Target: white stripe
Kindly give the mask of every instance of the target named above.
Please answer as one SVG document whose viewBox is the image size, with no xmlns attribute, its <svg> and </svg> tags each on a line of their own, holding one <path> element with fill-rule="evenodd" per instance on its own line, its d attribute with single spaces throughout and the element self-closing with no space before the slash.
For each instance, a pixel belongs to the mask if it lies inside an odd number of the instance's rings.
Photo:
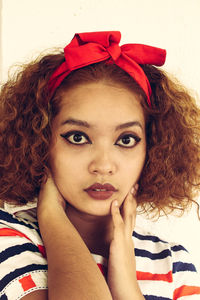
<svg viewBox="0 0 200 300">
<path fill-rule="evenodd" d="M 37 231 L 34 229 L 29 228 L 24 225 L 12 223 L 4 221 L 1 220 L 0 227 L 1 228 L 7 228 L 15 230 L 20 232 L 26 235 L 33 243 L 33 244 L 38 245 L 43 245 L 43 243 Z M 13 236 L 12 238 L 14 238 Z"/>
<path fill-rule="evenodd" d="M 0 272 L 0 279 L 1 279 L 9 273 L 15 271 L 16 269 L 23 268 L 27 266 L 32 264 L 36 264 L 47 265 L 47 262 L 45 258 L 44 259 L 40 253 L 34 253 L 29 251 L 25 251 L 18 255 L 13 256 L 1 263 Z"/>
<path fill-rule="evenodd" d="M 175 283 L 175 289 L 183 285 L 191 286 L 195 286 L 199 287 L 200 285 L 200 283 L 199 274 L 198 274 L 194 272 L 188 272 L 184 271 L 182 272 L 178 272 L 175 274 L 173 276 Z M 199 298 L 200 300 L 200 296 L 199 294 Z"/>
<path fill-rule="evenodd" d="M 153 295 L 159 297 L 167 297 L 172 299 L 173 293 L 173 283 L 171 283 L 160 281 L 143 281 L 139 280 L 138 283 L 142 291 L 143 295 Z"/>
<path fill-rule="evenodd" d="M 177 300 L 181 299 L 179 300 L 189 300 L 187 299 L 192 300 L 199 300 L 200 299 L 200 295 L 191 295 L 187 296 L 184 296 L 177 299 Z"/>
<path fill-rule="evenodd" d="M 100 264 L 106 267 L 107 267 L 108 263 L 107 259 L 99 255 L 91 253 L 94 259 L 97 264 Z"/>
<path fill-rule="evenodd" d="M 136 262 L 136 267 L 138 271 L 147 272 L 149 272 L 155 274 L 166 274 L 171 271 L 172 266 L 172 262 L 171 257 L 167 257 L 167 258 L 161 260 L 157 260 L 153 261 L 150 259 L 142 257 L 137 257 Z"/>
<path fill-rule="evenodd" d="M 150 252 L 154 253 L 158 253 L 166 249 L 171 251 L 170 246 L 168 243 L 164 243 L 159 241 L 160 242 L 155 242 L 151 240 L 141 240 L 133 236 L 133 239 L 135 247 L 141 249 L 145 249 Z"/>
</svg>

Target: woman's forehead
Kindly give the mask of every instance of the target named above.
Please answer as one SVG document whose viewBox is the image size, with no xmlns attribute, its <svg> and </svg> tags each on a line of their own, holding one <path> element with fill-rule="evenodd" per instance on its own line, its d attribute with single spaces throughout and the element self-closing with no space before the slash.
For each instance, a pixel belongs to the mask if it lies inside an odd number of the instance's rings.
<svg viewBox="0 0 200 300">
<path fill-rule="evenodd" d="M 62 94 L 62 98 L 60 106 L 59 118 L 65 118 L 69 117 L 83 120 L 87 120 L 91 123 L 95 124 L 96 120 L 112 121 L 116 123 L 130 122 L 140 120 L 142 123 L 144 120 L 144 114 L 143 109 L 137 96 L 131 91 L 123 87 L 119 86 L 113 86 L 102 83 L 88 84 L 80 85 L 69 90 Z"/>
</svg>

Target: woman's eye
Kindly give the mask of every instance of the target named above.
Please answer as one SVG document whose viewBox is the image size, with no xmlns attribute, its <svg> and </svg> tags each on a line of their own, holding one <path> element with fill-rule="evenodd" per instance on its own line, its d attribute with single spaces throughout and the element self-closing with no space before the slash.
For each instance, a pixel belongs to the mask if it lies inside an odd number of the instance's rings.
<svg viewBox="0 0 200 300">
<path fill-rule="evenodd" d="M 80 132 L 69 132 L 65 134 L 61 134 L 62 137 L 66 139 L 69 143 L 77 145 L 89 144 L 90 143 L 89 139 L 84 133 Z"/>
<path fill-rule="evenodd" d="M 138 137 L 138 136 L 130 134 L 126 134 L 126 135 L 121 136 L 118 140 L 116 144 L 123 147 L 130 148 L 134 147 L 139 141 L 140 143 L 141 138 Z"/>
</svg>

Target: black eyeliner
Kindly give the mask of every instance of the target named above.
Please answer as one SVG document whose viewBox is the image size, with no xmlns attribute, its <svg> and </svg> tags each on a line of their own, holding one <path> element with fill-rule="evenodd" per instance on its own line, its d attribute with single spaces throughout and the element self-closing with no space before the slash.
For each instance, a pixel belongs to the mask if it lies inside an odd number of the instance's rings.
<svg viewBox="0 0 200 300">
<path fill-rule="evenodd" d="M 129 149 L 133 148 L 140 142 L 142 138 L 141 139 L 138 135 L 131 133 L 124 133 L 120 135 L 117 140 L 116 143 L 121 139 L 123 139 L 123 137 L 127 137 L 126 136 L 134 138 L 136 142 L 136 144 L 132 146 L 129 146 L 117 145 L 123 148 Z"/>
<path fill-rule="evenodd" d="M 80 144 L 76 143 L 73 143 L 68 140 L 69 137 L 74 134 L 79 134 L 83 136 L 87 139 L 90 144 L 91 142 L 88 136 L 88 135 L 81 131 L 73 130 L 66 133 L 62 134 L 59 135 L 62 137 L 69 143 L 73 145 L 77 145 L 79 146 L 87 144 L 87 143 Z"/>
</svg>

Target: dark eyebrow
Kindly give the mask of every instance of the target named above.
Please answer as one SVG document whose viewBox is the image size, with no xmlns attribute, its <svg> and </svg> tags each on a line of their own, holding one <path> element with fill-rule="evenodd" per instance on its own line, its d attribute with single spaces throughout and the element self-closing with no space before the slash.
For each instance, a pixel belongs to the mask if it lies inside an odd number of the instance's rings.
<svg viewBox="0 0 200 300">
<path fill-rule="evenodd" d="M 143 130 L 143 128 L 140 122 L 136 121 L 131 121 L 133 122 L 129 122 L 121 124 L 116 127 L 116 130 L 124 129 L 130 127 L 134 126 L 138 126 L 139 127 Z"/>
<path fill-rule="evenodd" d="M 83 127 L 90 128 L 92 127 L 88 122 L 76 119 L 71 118 L 69 119 L 68 119 L 61 123 L 61 125 L 69 124 L 74 125 L 82 126 Z M 139 127 L 143 130 L 143 128 L 140 122 L 136 121 L 132 121 L 130 122 L 124 123 L 117 126 L 116 126 L 115 130 L 117 131 L 118 130 L 123 129 L 134 126 L 138 126 Z"/>
<path fill-rule="evenodd" d="M 71 118 L 69 119 L 68 119 L 61 123 L 61 125 L 69 124 L 74 125 L 82 126 L 83 127 L 90 128 L 91 126 L 85 121 L 80 120 Z"/>
</svg>

